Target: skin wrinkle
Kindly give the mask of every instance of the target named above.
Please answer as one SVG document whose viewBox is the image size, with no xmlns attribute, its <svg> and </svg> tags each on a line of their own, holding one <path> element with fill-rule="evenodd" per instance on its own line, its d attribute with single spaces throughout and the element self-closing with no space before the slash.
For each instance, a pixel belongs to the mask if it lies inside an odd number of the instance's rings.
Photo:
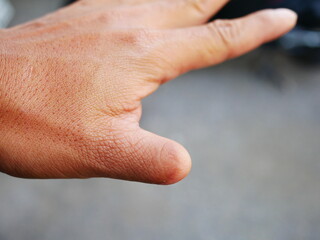
<svg viewBox="0 0 320 240">
<path fill-rule="evenodd" d="M 230 57 L 241 55 L 267 41 L 286 33 L 294 26 L 296 16 L 287 10 L 259 12 L 241 19 L 202 25 L 205 20 L 222 7 L 226 0 L 213 1 L 209 0 L 160 1 L 156 0 L 93 0 L 87 1 L 81 0 L 76 3 L 59 11 L 14 28 L 0 30 L 0 170 L 14 176 L 28 178 L 76 178 L 105 177 L 150 183 L 165 184 L 173 184 L 187 176 L 191 168 L 191 160 L 187 151 L 180 144 L 141 129 L 139 123 L 142 112 L 141 100 L 154 92 L 160 85 L 185 72 L 219 63 Z"/>
<path fill-rule="evenodd" d="M 207 5 L 206 7 L 207 1 L 201 0 L 188 0 L 187 3 L 187 5 L 191 5 L 193 9 L 195 9 L 197 13 L 201 16 L 206 16 L 207 14 Z"/>
</svg>

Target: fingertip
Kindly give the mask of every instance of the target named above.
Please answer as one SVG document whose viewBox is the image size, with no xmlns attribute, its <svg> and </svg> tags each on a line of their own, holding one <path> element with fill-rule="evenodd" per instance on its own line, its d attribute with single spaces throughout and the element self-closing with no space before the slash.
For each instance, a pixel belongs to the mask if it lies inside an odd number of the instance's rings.
<svg viewBox="0 0 320 240">
<path fill-rule="evenodd" d="M 243 18 L 249 22 L 254 25 L 255 32 L 260 34 L 262 41 L 262 43 L 268 42 L 276 39 L 289 32 L 295 26 L 297 22 L 298 16 L 295 12 L 289 9 L 282 8 L 278 9 L 270 9 L 262 10 L 252 14 L 247 18 Z"/>
<path fill-rule="evenodd" d="M 297 22 L 298 18 L 298 17 L 297 13 L 289 9 L 283 8 L 279 8 L 281 9 L 277 9 L 273 10 L 276 15 L 284 22 L 288 24 L 291 28 L 295 26 Z"/>
<path fill-rule="evenodd" d="M 169 185 L 174 184 L 180 181 L 186 177 L 190 172 L 191 171 L 192 163 L 191 158 L 188 152 L 184 147 L 177 143 L 172 141 L 170 141 L 165 144 L 162 149 L 161 154 L 161 161 L 163 161 L 164 165 L 164 172 L 165 172 L 163 181 L 160 183 L 163 185 Z"/>
</svg>

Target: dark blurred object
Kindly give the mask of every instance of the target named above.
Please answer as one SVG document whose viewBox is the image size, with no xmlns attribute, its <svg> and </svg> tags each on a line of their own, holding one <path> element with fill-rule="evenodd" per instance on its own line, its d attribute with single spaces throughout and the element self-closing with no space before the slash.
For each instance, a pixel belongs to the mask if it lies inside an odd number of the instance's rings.
<svg viewBox="0 0 320 240">
<path fill-rule="evenodd" d="M 292 56 L 296 57 L 300 60 L 310 63 L 320 63 L 320 31 L 304 29 L 297 28 L 280 39 L 276 42 L 277 46 L 285 50 Z"/>
<path fill-rule="evenodd" d="M 214 18 L 235 18 L 243 16 L 255 11 L 268 8 L 288 8 L 293 10 L 299 14 L 298 27 L 271 45 L 283 49 L 291 56 L 295 57 L 300 60 L 311 63 L 315 63 L 320 62 L 320 0 L 257 0 L 253 1 L 237 0 L 233 0 Z"/>
<path fill-rule="evenodd" d="M 6 28 L 13 16 L 14 11 L 12 6 L 9 1 L 5 0 L 0 0 L 0 28 Z"/>
<path fill-rule="evenodd" d="M 65 3 L 65 5 L 68 5 L 76 1 L 77 0 L 66 0 Z"/>
<path fill-rule="evenodd" d="M 299 17 L 298 25 L 305 28 L 320 28 L 320 0 L 257 0 L 253 1 L 239 0 L 233 0 L 214 18 L 233 18 L 240 17 L 255 11 L 268 8 L 288 8 L 293 10 L 298 13 Z"/>
</svg>

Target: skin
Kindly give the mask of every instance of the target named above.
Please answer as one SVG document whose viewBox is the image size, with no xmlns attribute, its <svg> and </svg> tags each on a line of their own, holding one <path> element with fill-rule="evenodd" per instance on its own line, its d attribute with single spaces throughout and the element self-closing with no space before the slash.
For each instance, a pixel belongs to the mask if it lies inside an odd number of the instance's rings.
<svg viewBox="0 0 320 240">
<path fill-rule="evenodd" d="M 0 171 L 16 177 L 31 178 L 79 178 L 104 177 L 160 184 L 173 184 L 184 178 L 190 172 L 191 162 L 189 154 L 180 144 L 141 129 L 139 123 L 142 109 L 141 100 L 158 89 L 160 85 L 188 71 L 214 65 L 243 54 L 289 31 L 296 24 L 296 15 L 288 10 L 267 10 L 255 13 L 240 19 L 228 20 L 218 20 L 211 23 L 205 23 L 228 2 L 224 0 L 81 0 L 70 6 L 36 20 L 8 29 L 0 30 Z"/>
</svg>

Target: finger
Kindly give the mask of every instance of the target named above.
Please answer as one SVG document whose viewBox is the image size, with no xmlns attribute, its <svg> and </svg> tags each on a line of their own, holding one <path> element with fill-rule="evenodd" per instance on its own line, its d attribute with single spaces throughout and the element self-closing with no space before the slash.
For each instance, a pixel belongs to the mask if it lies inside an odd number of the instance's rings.
<svg viewBox="0 0 320 240">
<path fill-rule="evenodd" d="M 45 16 L 42 20 L 45 19 L 47 24 L 51 23 L 56 24 L 61 21 L 64 22 L 71 20 L 75 21 L 78 23 L 82 22 L 82 25 L 90 25 L 90 28 L 103 29 L 110 27 L 133 28 L 148 26 L 147 20 L 144 15 L 146 12 L 146 8 L 143 3 L 148 3 L 147 9 L 151 10 L 149 4 L 156 0 L 79 0 L 73 3 Z"/>
<path fill-rule="evenodd" d="M 149 16 L 149 21 L 154 27 L 163 28 L 176 28 L 181 27 L 192 26 L 202 24 L 206 22 L 222 8 L 229 0 L 164 0 L 166 1 L 161 0 L 154 3 L 153 7 L 155 10 L 144 13 Z"/>
<path fill-rule="evenodd" d="M 73 5 L 78 5 L 82 11 L 87 12 L 87 5 L 95 6 L 97 16 L 103 16 L 96 19 L 108 19 L 107 23 L 107 27 L 144 28 L 174 28 L 198 25 L 205 22 L 225 5 L 230 0 L 150 0 L 83 0 Z M 102 24 L 104 28 L 106 24 L 104 20 Z"/>
<path fill-rule="evenodd" d="M 110 4 L 116 7 L 118 5 L 120 6 L 112 10 L 117 13 L 116 15 L 116 21 L 112 21 L 112 24 L 108 23 L 108 27 L 113 26 L 131 28 L 143 27 L 144 28 L 160 28 L 164 29 L 169 28 L 174 28 L 198 25 L 204 23 L 224 6 L 229 0 L 152 0 L 135 0 L 129 3 L 134 6 L 128 7 L 129 1 L 115 1 L 97 0 L 92 2 L 96 4 L 100 4 L 103 9 L 110 10 Z M 107 16 L 108 12 L 106 12 Z M 109 13 L 109 15 L 113 12 Z"/>
<path fill-rule="evenodd" d="M 99 169 L 99 176 L 141 182 L 167 185 L 176 183 L 187 176 L 191 168 L 191 160 L 187 151 L 179 144 L 173 141 L 156 135 L 141 129 L 138 130 L 128 135 L 119 143 L 116 144 L 122 148 L 118 150 L 118 154 L 105 155 L 105 159 L 101 159 L 98 169 Z"/>
<path fill-rule="evenodd" d="M 80 0 L 76 2 L 83 3 L 93 4 L 97 5 L 98 4 L 104 6 L 117 6 L 119 5 L 124 6 L 140 4 L 142 3 L 154 1 L 155 0 Z"/>
<path fill-rule="evenodd" d="M 286 33 L 293 28 L 297 20 L 297 15 L 290 10 L 284 9 L 276 10 L 264 10 L 236 20 L 220 20 L 210 23 L 205 26 L 174 30 L 170 30 L 165 36 L 165 42 L 162 47 L 161 58 L 166 58 L 176 71 L 172 75 L 165 78 L 172 78 L 184 72 L 194 69 L 205 67 L 223 62 L 225 60 L 239 56 L 259 46 L 264 43 L 275 39 Z"/>
</svg>

